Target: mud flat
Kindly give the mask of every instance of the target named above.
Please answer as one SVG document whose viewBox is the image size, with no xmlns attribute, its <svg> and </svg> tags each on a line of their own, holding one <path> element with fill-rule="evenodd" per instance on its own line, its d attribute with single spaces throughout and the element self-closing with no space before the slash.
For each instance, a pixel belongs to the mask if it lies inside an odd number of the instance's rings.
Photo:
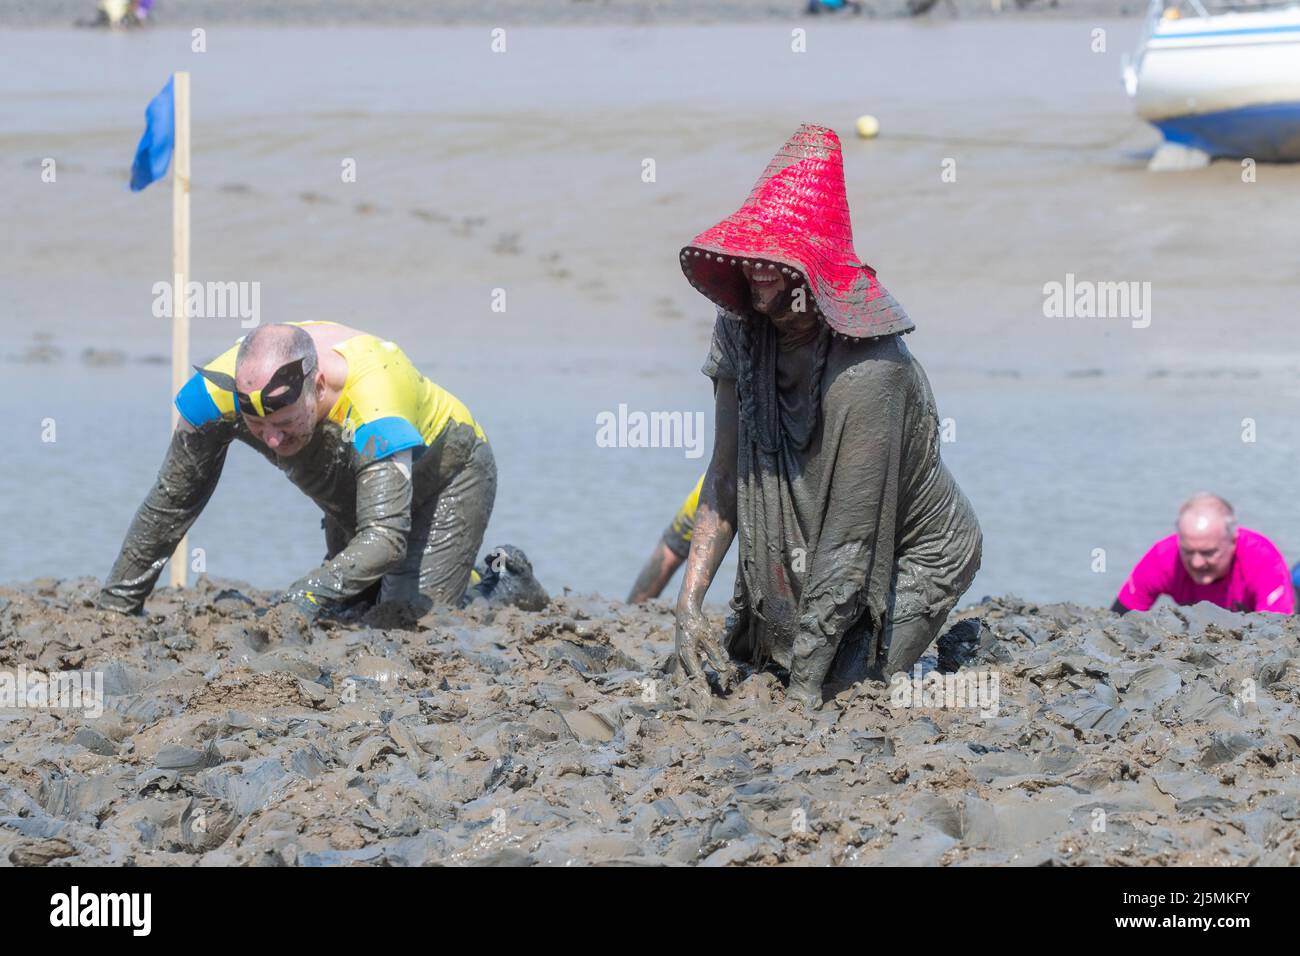
<svg viewBox="0 0 1300 956">
<path fill-rule="evenodd" d="M 787 704 L 775 675 L 753 674 L 702 718 L 685 706 L 662 671 L 671 649 L 673 620 L 664 606 L 636 610 L 608 600 L 568 595 L 538 613 L 482 607 L 404 620 L 388 611 L 308 627 L 292 612 L 268 609 L 268 594 L 205 579 L 185 593 L 159 591 L 142 619 L 122 618 L 89 607 L 96 582 L 80 579 L 0 588 L 0 673 L 86 671 L 103 674 L 103 714 L 16 707 L 0 711 L 0 859 L 11 864 L 277 865 L 592 864 L 674 865 L 877 864 L 1290 864 L 1300 859 L 1300 676 L 1296 621 L 1201 606 L 1119 618 L 1097 609 L 993 599 L 968 610 L 987 624 L 978 645 L 961 648 L 965 676 L 998 677 L 996 716 L 971 707 L 899 708 L 884 684 L 843 693 L 811 717 Z"/>
</svg>

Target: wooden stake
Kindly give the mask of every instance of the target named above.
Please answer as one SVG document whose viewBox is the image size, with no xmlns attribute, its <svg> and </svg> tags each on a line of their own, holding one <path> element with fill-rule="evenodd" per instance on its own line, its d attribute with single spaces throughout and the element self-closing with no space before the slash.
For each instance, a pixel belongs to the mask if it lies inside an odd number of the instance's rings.
<svg viewBox="0 0 1300 956">
<path fill-rule="evenodd" d="M 173 84 L 174 104 L 174 141 L 172 161 L 173 193 L 173 258 L 172 335 L 172 395 L 176 394 L 185 384 L 189 367 L 189 319 L 187 311 L 185 290 L 189 280 L 190 256 L 190 73 L 176 71 Z M 169 584 L 181 588 L 187 586 L 187 535 L 182 537 L 171 559 Z M 173 433 L 179 421 L 179 414 L 173 402 L 171 425 Z"/>
</svg>

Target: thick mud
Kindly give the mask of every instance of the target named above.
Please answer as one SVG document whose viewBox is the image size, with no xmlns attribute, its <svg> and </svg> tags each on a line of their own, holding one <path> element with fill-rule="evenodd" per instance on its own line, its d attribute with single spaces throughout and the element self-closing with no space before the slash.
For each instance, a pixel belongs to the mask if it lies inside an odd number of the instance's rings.
<svg viewBox="0 0 1300 956">
<path fill-rule="evenodd" d="M 281 865 L 592 864 L 678 865 L 871 864 L 1288 864 L 1300 857 L 1300 673 L 1295 620 L 1198 606 L 1124 617 L 1071 605 L 1034 606 L 999 598 L 962 613 L 986 621 L 966 644 L 929 651 L 915 703 L 957 706 L 900 706 L 912 686 L 860 685 L 810 714 L 786 700 L 777 674 L 747 674 L 737 691 L 697 716 L 663 671 L 672 647 L 672 618 L 663 605 L 640 608 L 566 594 L 538 612 L 480 606 L 407 620 L 384 608 L 352 621 L 307 625 L 289 608 L 268 609 L 268 595 L 207 581 L 183 593 L 158 591 L 138 619 L 91 608 L 96 581 L 83 579 L 0 588 L 0 676 L 81 670 L 103 675 L 103 713 L 16 705 L 0 711 L 0 860 L 13 864 Z M 964 665 L 956 700 L 935 698 L 935 665 Z"/>
</svg>

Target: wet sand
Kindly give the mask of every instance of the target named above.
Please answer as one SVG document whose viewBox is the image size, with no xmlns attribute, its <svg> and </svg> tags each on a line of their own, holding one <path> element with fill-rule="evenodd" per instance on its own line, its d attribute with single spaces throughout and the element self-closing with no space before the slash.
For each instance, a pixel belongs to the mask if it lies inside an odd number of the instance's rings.
<svg viewBox="0 0 1300 956">
<path fill-rule="evenodd" d="M 856 246 L 918 325 L 908 339 L 956 433 L 942 454 L 979 514 L 987 546 L 976 591 L 1108 606 L 1134 561 L 1170 528 L 1178 501 L 1205 486 L 1227 495 L 1247 525 L 1271 536 L 1290 559 L 1300 558 L 1300 511 L 1288 506 L 1300 433 L 1294 245 L 1300 167 L 1262 167 L 1251 185 L 1232 162 L 1177 176 L 1148 176 L 1142 155 L 1157 137 L 1133 116 L 1119 81 L 1119 58 L 1136 43 L 1137 21 L 1107 21 L 1107 53 L 1090 51 L 1090 22 L 854 22 L 813 30 L 807 56 L 791 55 L 788 30 L 767 25 L 539 28 L 512 32 L 508 56 L 492 56 L 480 29 L 223 29 L 200 57 L 179 28 L 116 36 L 52 29 L 16 32 L 0 81 L 14 120 L 0 135 L 3 288 L 10 333 L 2 354 L 7 415 L 0 423 L 0 525 L 28 546 L 0 550 L 0 581 L 105 574 L 162 458 L 169 428 L 169 322 L 152 317 L 153 288 L 170 266 L 168 185 L 130 194 L 125 178 L 147 100 L 180 64 L 194 72 L 193 272 L 196 280 L 260 282 L 263 320 L 336 319 L 391 338 L 478 417 L 499 459 L 500 488 L 488 540 L 518 543 L 548 585 L 620 597 L 704 465 L 678 449 L 598 448 L 595 416 L 619 407 L 704 413 L 711 445 L 712 391 L 701 373 L 714 314 L 682 277 L 676 252 L 694 233 L 735 210 L 777 146 L 803 121 L 830 124 L 842 134 Z M 320 561 L 319 512 L 257 456 L 235 450 L 216 495 L 190 535 L 214 575 L 280 588 Z M 1151 280 L 1155 305 L 1149 329 L 1116 319 L 1046 319 L 1043 284 L 1073 274 L 1090 280 Z M 218 355 L 245 331 L 236 318 L 193 322 L 192 360 Z M 877 114 L 885 132 L 871 143 L 851 135 L 855 116 Z M 58 159 L 58 183 L 40 182 L 42 157 Z M 340 182 L 342 158 L 358 160 L 358 182 Z M 492 289 L 508 289 L 508 312 L 490 311 Z M 957 182 L 940 180 L 945 156 L 957 160 Z M 641 181 L 644 158 L 657 160 L 657 183 Z M 45 419 L 58 422 L 58 443 L 40 440 Z M 265 548 L 246 547 L 252 515 Z M 1256 442 L 1243 441 L 1244 420 L 1256 422 Z"/>
<path fill-rule="evenodd" d="M 999 674 L 998 715 L 966 709 L 894 709 L 884 684 L 841 695 L 811 717 L 788 706 L 774 674 L 753 674 L 702 718 L 680 702 L 662 670 L 671 650 L 671 618 L 663 606 L 635 610 L 603 599 L 566 595 L 540 613 L 481 607 L 404 622 L 389 612 L 305 629 L 281 609 L 267 613 L 266 595 L 204 579 L 190 592 L 159 591 L 140 620 L 89 609 L 93 581 L 45 581 L 0 590 L 0 661 L 6 669 L 101 671 L 107 692 L 103 717 L 16 709 L 0 712 L 0 859 L 15 863 L 140 865 L 619 864 L 637 865 L 1290 864 L 1300 856 L 1300 675 L 1296 620 L 1197 606 L 1122 618 L 1073 605 L 1032 606 L 1007 597 L 980 604 L 988 635 L 965 669 Z"/>
</svg>

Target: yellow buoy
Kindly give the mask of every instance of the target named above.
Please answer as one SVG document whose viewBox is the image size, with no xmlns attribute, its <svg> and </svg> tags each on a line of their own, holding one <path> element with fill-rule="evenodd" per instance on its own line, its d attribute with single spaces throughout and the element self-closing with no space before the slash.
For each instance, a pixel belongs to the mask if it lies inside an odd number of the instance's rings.
<svg viewBox="0 0 1300 956">
<path fill-rule="evenodd" d="M 880 128 L 880 124 L 876 117 L 868 114 L 859 117 L 856 121 L 855 128 L 859 137 L 866 139 L 874 138 L 879 134 Z"/>
<path fill-rule="evenodd" d="M 130 0 L 101 0 L 97 7 L 105 16 L 110 26 L 117 26 L 121 25 L 130 7 Z"/>
</svg>

